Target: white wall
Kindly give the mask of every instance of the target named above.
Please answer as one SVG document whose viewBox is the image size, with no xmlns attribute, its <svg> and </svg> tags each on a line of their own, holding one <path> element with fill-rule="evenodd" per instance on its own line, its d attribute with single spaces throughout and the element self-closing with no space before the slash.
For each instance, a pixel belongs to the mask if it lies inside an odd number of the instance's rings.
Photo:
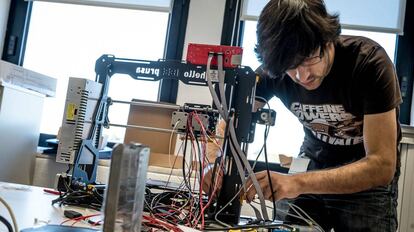
<svg viewBox="0 0 414 232">
<path fill-rule="evenodd" d="M 183 60 L 185 60 L 188 43 L 197 43 L 217 45 L 220 45 L 224 14 L 225 2 L 224 0 L 191 0 L 190 5 L 186 33 L 183 57 Z M 190 103 L 211 104 L 212 100 L 208 88 L 187 85 L 180 82 L 177 97 L 177 104 L 181 105 L 184 103 Z"/>
<path fill-rule="evenodd" d="M 8 15 L 10 6 L 10 0 L 0 0 L 0 54 L 2 54 L 4 44 L 4 40 L 6 31 Z"/>
</svg>

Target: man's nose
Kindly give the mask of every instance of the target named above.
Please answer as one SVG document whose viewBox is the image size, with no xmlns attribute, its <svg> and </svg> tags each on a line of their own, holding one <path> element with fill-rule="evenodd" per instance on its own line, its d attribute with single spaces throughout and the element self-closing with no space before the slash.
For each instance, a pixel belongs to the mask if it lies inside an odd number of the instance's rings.
<svg viewBox="0 0 414 232">
<path fill-rule="evenodd" d="M 299 65 L 296 69 L 296 74 L 295 78 L 300 82 L 305 83 L 309 80 L 310 76 L 310 71 L 308 67 L 300 66 Z"/>
</svg>

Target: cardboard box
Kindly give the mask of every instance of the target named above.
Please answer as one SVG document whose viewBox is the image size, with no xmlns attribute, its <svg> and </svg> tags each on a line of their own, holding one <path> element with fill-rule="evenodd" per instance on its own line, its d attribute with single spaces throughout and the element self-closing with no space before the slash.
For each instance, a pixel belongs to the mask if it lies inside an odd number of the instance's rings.
<svg viewBox="0 0 414 232">
<path fill-rule="evenodd" d="M 53 97 L 56 93 L 56 89 L 57 81 L 56 79 L 33 71 L 29 70 L 17 65 L 1 60 L 0 61 L 0 83 L 4 83 L 12 85 L 17 86 L 37 92 L 49 97 Z"/>
<path fill-rule="evenodd" d="M 169 147 L 171 133 L 165 132 L 152 131 L 143 129 L 133 128 L 127 128 L 125 134 L 124 143 L 137 142 L 146 145 L 150 147 L 150 155 L 149 166 L 157 166 L 170 168 L 174 162 L 175 158 L 177 159 L 173 168 L 182 168 L 182 156 L 175 156 L 174 154 L 177 134 L 173 133 L 171 141 L 171 150 Z M 149 105 L 131 105 L 127 125 L 133 125 L 166 129 L 172 130 L 171 121 L 172 113 L 177 109 L 170 109 L 157 106 L 153 106 Z M 139 100 L 132 100 L 138 103 L 160 103 L 155 102 Z M 177 106 L 172 104 L 167 104 L 174 107 Z"/>
</svg>

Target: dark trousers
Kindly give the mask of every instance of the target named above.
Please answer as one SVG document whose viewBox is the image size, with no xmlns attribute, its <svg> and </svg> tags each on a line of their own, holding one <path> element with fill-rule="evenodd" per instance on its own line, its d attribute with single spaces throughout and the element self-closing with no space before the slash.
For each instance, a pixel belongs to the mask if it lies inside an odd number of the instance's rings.
<svg viewBox="0 0 414 232">
<path fill-rule="evenodd" d="M 298 198 L 287 201 L 298 206 L 302 209 L 320 225 L 324 230 L 328 232 L 332 229 L 336 232 L 355 232 L 362 231 L 366 232 L 370 231 L 381 232 L 393 232 L 397 230 L 397 210 L 396 212 L 398 191 L 397 181 L 395 179 L 392 184 L 383 187 L 379 187 L 366 191 L 351 194 L 313 195 L 309 194 L 305 195 L 300 195 Z M 296 218 L 288 215 L 283 221 L 295 224 L 304 224 L 302 220 Z M 295 212 L 290 208 L 288 213 L 295 214 Z"/>
</svg>

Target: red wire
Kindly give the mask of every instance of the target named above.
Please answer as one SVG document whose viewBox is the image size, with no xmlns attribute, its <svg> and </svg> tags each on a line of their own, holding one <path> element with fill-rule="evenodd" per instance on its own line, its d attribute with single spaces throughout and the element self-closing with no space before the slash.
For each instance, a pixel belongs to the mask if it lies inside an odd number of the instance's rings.
<svg viewBox="0 0 414 232">
<path fill-rule="evenodd" d="M 157 224 L 157 223 L 163 226 L 164 227 L 174 231 L 175 232 L 184 232 L 181 229 L 176 226 L 169 223 L 164 222 L 158 219 L 147 215 L 143 215 L 143 218 L 146 220 L 155 224 Z"/>
<path fill-rule="evenodd" d="M 198 224 L 201 219 L 201 229 L 204 229 L 205 220 L 204 213 L 213 201 L 213 197 L 216 193 L 218 189 L 217 184 L 215 184 L 211 196 L 205 206 L 203 202 L 203 198 L 202 183 L 204 182 L 205 178 L 204 172 L 200 172 L 199 194 L 199 206 L 200 208 L 197 214 L 195 214 L 195 205 L 197 201 L 195 198 L 191 197 L 186 208 L 178 208 L 174 201 L 166 208 L 170 214 L 166 213 L 162 213 L 152 214 L 151 217 L 145 216 L 147 221 L 160 224 L 159 221 L 166 221 L 176 223 L 179 219 L 186 225 L 195 228 L 199 226 Z M 209 163 L 207 155 L 207 151 L 208 133 L 201 120 L 197 112 L 191 112 L 186 123 L 187 125 L 187 139 L 192 140 L 191 144 L 192 160 L 200 159 L 201 165 L 197 162 L 192 162 L 182 168 L 189 168 L 184 178 L 188 179 L 188 183 L 193 186 L 194 191 L 197 185 L 197 178 L 193 179 L 195 183 L 191 184 L 191 178 L 196 170 L 204 170 Z M 196 144 L 196 136 L 192 126 L 192 120 L 196 120 L 200 127 L 200 141 L 202 145 Z M 170 228 L 169 223 L 165 222 L 165 224 L 160 223 L 164 227 L 174 231 L 178 228 Z M 196 150 L 196 146 L 201 146 L 200 158 L 197 157 L 198 150 Z M 222 170 L 224 165 L 224 159 L 222 159 L 219 166 L 219 170 Z M 216 175 L 215 179 L 211 182 L 213 183 L 217 183 L 219 175 Z M 176 212 L 180 219 L 171 217 Z M 183 213 L 178 211 L 183 209 L 187 210 Z M 215 143 L 220 144 L 214 136 Z M 177 158 L 176 156 L 173 166 L 175 165 Z M 221 155 L 223 153 L 221 146 L 220 148 Z M 167 182 L 169 182 L 170 176 Z"/>
<path fill-rule="evenodd" d="M 201 218 L 202 222 L 201 229 L 205 228 L 204 227 L 204 211 L 212 202 L 213 197 L 216 193 L 218 189 L 216 184 L 213 189 L 213 191 L 209 200 L 205 206 L 201 209 L 202 214 Z M 197 117 L 199 116 L 197 114 L 195 117 L 197 121 L 198 121 L 201 126 L 204 135 L 206 135 L 204 127 L 202 124 L 201 120 Z M 220 163 L 220 165 L 219 170 L 221 170 L 223 168 L 224 164 L 224 159 L 222 159 Z M 217 179 L 216 179 L 211 183 L 216 183 Z M 203 183 L 203 180 L 204 176 L 202 176 L 202 182 L 200 183 Z M 203 168 L 205 168 L 205 166 L 203 163 Z M 220 148 L 221 153 L 223 153 L 223 152 Z M 219 178 L 218 174 L 216 177 L 217 178 Z M 216 140 L 217 144 L 219 142 L 214 138 Z M 203 162 L 205 161 L 203 158 Z M 201 205 L 202 207 L 202 202 Z M 205 156 L 205 153 L 204 154 Z"/>
<path fill-rule="evenodd" d="M 200 125 L 201 129 L 200 131 L 204 139 L 205 140 L 201 140 L 202 142 L 202 155 L 201 153 L 202 159 L 202 165 L 201 170 L 203 170 L 207 167 L 206 161 L 207 157 L 206 156 L 206 143 L 202 141 L 208 141 L 207 134 L 204 126 L 201 120 L 198 116 L 198 114 L 194 113 L 193 115 L 195 119 L 198 123 Z M 201 179 L 199 193 L 199 202 L 201 209 L 201 213 L 197 219 L 197 224 L 200 219 L 201 216 L 201 229 L 205 228 L 204 227 L 205 221 L 204 212 L 206 208 L 207 208 L 209 204 L 205 206 L 203 206 L 202 192 L 202 185 L 204 181 L 204 172 L 201 172 Z M 211 202 L 211 199 L 209 199 L 209 202 Z"/>
<path fill-rule="evenodd" d="M 60 223 L 62 224 L 59 225 L 62 225 L 67 222 L 70 221 L 74 220 L 75 221 L 72 225 L 72 226 L 78 222 L 78 221 L 86 219 L 92 217 L 99 216 L 102 214 L 98 213 L 100 214 L 95 214 L 83 216 L 78 217 L 70 219 L 68 219 Z"/>
</svg>

